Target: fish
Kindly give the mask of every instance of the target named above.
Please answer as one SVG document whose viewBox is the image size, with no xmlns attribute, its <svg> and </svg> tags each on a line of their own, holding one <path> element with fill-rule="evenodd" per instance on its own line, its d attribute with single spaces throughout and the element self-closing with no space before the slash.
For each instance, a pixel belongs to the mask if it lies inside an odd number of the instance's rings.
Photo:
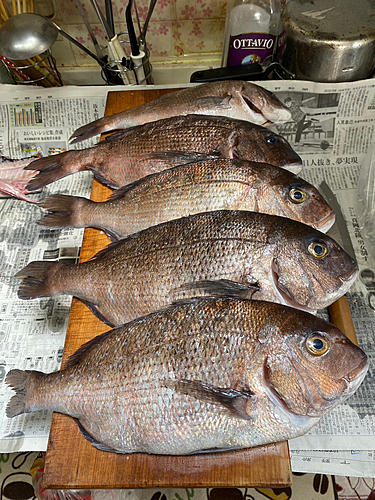
<svg viewBox="0 0 375 500">
<path fill-rule="evenodd" d="M 35 160 L 35 157 L 19 159 L 14 159 L 3 156 L 0 156 L 0 198 L 8 197 L 11 196 L 27 202 L 36 202 L 36 200 L 27 196 L 31 192 L 25 187 L 28 183 L 37 173 L 33 171 L 26 170 L 25 167 Z"/>
<path fill-rule="evenodd" d="M 302 167 L 301 159 L 284 138 L 265 128 L 242 120 L 210 116 L 188 115 L 181 117 L 174 117 L 145 124 L 116 133 L 95 146 L 81 150 L 72 150 L 38 160 L 30 164 L 26 169 L 39 171 L 37 175 L 28 184 L 28 189 L 37 189 L 56 180 L 79 171 L 90 170 L 99 181 L 115 189 L 129 184 L 147 175 L 179 165 L 212 158 L 235 158 L 272 164 L 299 173 Z"/>
<path fill-rule="evenodd" d="M 39 206 L 49 212 L 38 223 L 43 226 L 52 228 L 71 227 L 81 228 L 92 227 L 104 230 L 113 242 L 130 234 L 157 224 L 192 214 L 223 209 L 245 210 L 254 211 L 287 217 L 305 223 L 325 233 L 333 224 L 335 219 L 334 212 L 315 187 L 284 169 L 267 164 L 227 159 L 221 159 L 183 165 L 144 177 L 132 184 L 116 190 L 106 202 L 95 202 L 83 197 L 64 195 L 51 195 L 40 202 Z"/>
<path fill-rule="evenodd" d="M 334 240 L 307 225 L 282 217 L 246 211 L 230 211 L 225 210 L 196 214 L 157 225 L 133 234 L 109 245 L 90 260 L 78 264 L 38 261 L 31 262 L 14 276 L 22 280 L 18 290 L 18 298 L 26 300 L 65 294 L 75 296 L 84 302 L 98 318 L 111 326 L 117 326 L 161 308 L 177 300 L 203 295 L 228 296 L 274 301 L 313 312 L 329 305 L 349 290 L 358 273 L 357 263 Z"/>
<path fill-rule="evenodd" d="M 215 452 L 252 447 L 289 439 L 303 435 L 315 425 L 323 415 L 344 401 L 358 389 L 368 371 L 368 359 L 366 354 L 333 325 L 308 313 L 270 302 L 221 298 L 198 298 L 173 305 L 98 336 L 82 346 L 70 357 L 64 369 L 47 374 L 37 371 L 12 369 L 4 381 L 17 392 L 7 404 L 6 414 L 9 419 L 31 411 L 50 410 L 69 415 L 75 419 L 84 435 L 96 448 L 107 452 L 182 455 L 211 451 Z"/>
<path fill-rule="evenodd" d="M 103 133 L 135 126 L 165 118 L 190 114 L 198 114 L 220 116 L 245 120 L 264 126 L 283 123 L 291 119 L 290 110 L 271 92 L 255 84 L 244 81 L 218 81 L 188 88 L 163 95 L 141 106 L 93 121 L 75 130 L 70 138 L 71 145 Z"/>
</svg>

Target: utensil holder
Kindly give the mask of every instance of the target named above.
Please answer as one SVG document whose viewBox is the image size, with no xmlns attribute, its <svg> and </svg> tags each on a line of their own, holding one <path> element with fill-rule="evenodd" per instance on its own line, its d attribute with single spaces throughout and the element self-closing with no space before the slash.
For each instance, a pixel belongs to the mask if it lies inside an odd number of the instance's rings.
<svg viewBox="0 0 375 500">
<path fill-rule="evenodd" d="M 141 47 L 145 55 L 143 56 L 141 64 L 134 64 L 131 58 L 131 53 L 129 37 L 127 32 L 120 32 L 118 35 L 118 39 L 123 49 L 126 56 L 122 61 L 116 60 L 108 61 L 102 69 L 101 75 L 106 84 L 113 85 L 123 84 L 132 86 L 139 85 L 153 84 L 152 71 L 152 66 L 150 62 L 150 53 L 146 44 Z M 108 58 L 108 46 L 103 49 Z"/>
<path fill-rule="evenodd" d="M 4 65 L 15 84 L 32 85 L 47 87 L 62 86 L 63 84 L 59 73 L 56 67 L 56 63 L 53 57 L 50 48 L 46 51 L 30 59 L 13 61 L 1 56 L 0 59 Z"/>
</svg>

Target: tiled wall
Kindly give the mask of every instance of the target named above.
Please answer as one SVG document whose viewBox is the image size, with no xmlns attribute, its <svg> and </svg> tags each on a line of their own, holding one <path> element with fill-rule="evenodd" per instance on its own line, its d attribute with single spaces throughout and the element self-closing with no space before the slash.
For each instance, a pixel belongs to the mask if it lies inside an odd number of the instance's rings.
<svg viewBox="0 0 375 500">
<path fill-rule="evenodd" d="M 193 3 L 189 0 L 157 0 L 155 9 L 151 18 L 146 40 L 151 53 L 151 60 L 152 64 L 188 63 L 193 64 L 202 62 L 216 66 L 220 65 L 225 22 L 226 0 L 197 0 Z M 53 2 L 55 13 L 53 20 L 72 36 L 94 52 L 90 38 L 77 8 L 75 0 L 48 0 Z M 69 42 L 60 36 L 53 47 L 53 53 L 59 66 L 96 66 L 96 62 Z M 82 0 L 84 7 L 99 43 L 102 47 L 106 46 L 104 31 L 89 0 Z M 125 17 L 126 0 L 112 0 L 116 32 L 126 31 Z M 146 18 L 149 0 L 136 0 L 141 26 Z M 97 0 L 104 13 L 104 0 Z"/>
</svg>

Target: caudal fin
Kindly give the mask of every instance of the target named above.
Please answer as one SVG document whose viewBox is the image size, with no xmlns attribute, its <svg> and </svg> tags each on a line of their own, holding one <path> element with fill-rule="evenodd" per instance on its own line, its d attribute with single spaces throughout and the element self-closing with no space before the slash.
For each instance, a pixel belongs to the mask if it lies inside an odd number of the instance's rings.
<svg viewBox="0 0 375 500">
<path fill-rule="evenodd" d="M 82 212 L 85 207 L 93 202 L 85 198 L 81 197 L 65 195 L 51 195 L 40 202 L 39 206 L 49 211 L 50 213 L 44 216 L 38 223 L 40 225 L 52 228 L 72 227 L 81 228 L 87 227 L 82 216 Z"/>
<path fill-rule="evenodd" d="M 36 405 L 37 401 L 33 401 L 34 397 L 33 390 L 34 386 L 38 387 L 46 375 L 40 371 L 14 369 L 14 370 L 9 371 L 4 382 L 17 392 L 10 400 L 6 408 L 6 415 L 9 419 L 19 415 L 42 409 Z M 33 403 L 33 407 L 29 406 Z M 31 395 L 30 392 L 30 386 L 31 388 Z"/>
<path fill-rule="evenodd" d="M 24 268 L 15 274 L 15 278 L 23 279 L 18 291 L 18 297 L 22 299 L 27 300 L 42 297 L 48 297 L 56 294 L 50 285 L 53 280 L 48 279 L 53 268 L 60 265 L 60 263 L 40 261 L 36 261 L 30 263 Z"/>
<path fill-rule="evenodd" d="M 111 124 L 107 122 L 113 118 L 111 117 L 104 117 L 89 123 L 75 130 L 69 140 L 71 144 L 75 144 L 82 141 L 111 130 Z"/>
<path fill-rule="evenodd" d="M 32 170 L 39 171 L 39 173 L 29 181 L 26 187 L 27 190 L 32 191 L 39 189 L 53 182 L 78 171 L 81 170 L 78 159 L 80 155 L 80 151 L 70 151 L 42 158 L 32 162 L 25 168 L 28 170 Z"/>
<path fill-rule="evenodd" d="M 29 412 L 26 408 L 27 381 L 29 377 L 29 371 L 15 369 L 8 372 L 5 381 L 10 387 L 16 391 L 16 393 L 11 399 L 8 404 L 6 408 L 6 416 L 10 418 Z"/>
</svg>

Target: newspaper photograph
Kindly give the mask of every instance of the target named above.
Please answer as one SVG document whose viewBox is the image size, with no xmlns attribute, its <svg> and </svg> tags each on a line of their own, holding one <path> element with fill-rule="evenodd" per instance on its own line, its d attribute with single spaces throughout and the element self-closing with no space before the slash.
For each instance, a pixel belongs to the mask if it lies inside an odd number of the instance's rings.
<svg viewBox="0 0 375 500">
<path fill-rule="evenodd" d="M 369 167 L 375 142 L 375 79 L 342 84 L 322 84 L 300 81 L 266 81 L 259 84 L 274 92 L 291 110 L 291 121 L 273 127 L 274 131 L 285 137 L 303 160 L 302 178 L 315 185 L 335 207 L 338 241 L 359 263 L 359 277 L 347 295 L 359 344 L 369 357 L 370 369 L 362 385 L 352 397 L 329 413 L 306 435 L 289 441 L 292 467 L 293 471 L 375 477 L 375 374 L 374 370 L 375 348 L 375 248 L 361 224 L 362 211 L 358 209 L 358 182 L 361 171 Z M 6 373 L 13 368 L 55 371 L 60 366 L 69 316 L 71 297 L 58 297 L 24 302 L 17 297 L 18 281 L 13 275 L 32 260 L 57 260 L 78 261 L 84 230 L 73 229 L 53 230 L 36 225 L 42 214 L 37 205 L 12 198 L 0 198 L 0 342 L 2 346 L 0 353 L 0 451 L 46 451 L 51 417 L 50 412 L 33 413 L 13 419 L 5 418 L 5 408 L 13 392 L 3 383 Z M 107 87 L 74 87 L 55 89 L 22 89 L 10 92 L 0 90 L 0 155 L 12 158 L 52 155 L 73 148 L 84 148 L 93 145 L 99 138 L 94 138 L 73 146 L 69 145 L 68 138 L 75 129 L 104 115 Z M 86 172 L 73 175 L 49 185 L 33 197 L 39 200 L 52 193 L 63 193 L 90 197 L 92 173 Z M 324 318 L 328 311 L 319 311 Z"/>
</svg>

